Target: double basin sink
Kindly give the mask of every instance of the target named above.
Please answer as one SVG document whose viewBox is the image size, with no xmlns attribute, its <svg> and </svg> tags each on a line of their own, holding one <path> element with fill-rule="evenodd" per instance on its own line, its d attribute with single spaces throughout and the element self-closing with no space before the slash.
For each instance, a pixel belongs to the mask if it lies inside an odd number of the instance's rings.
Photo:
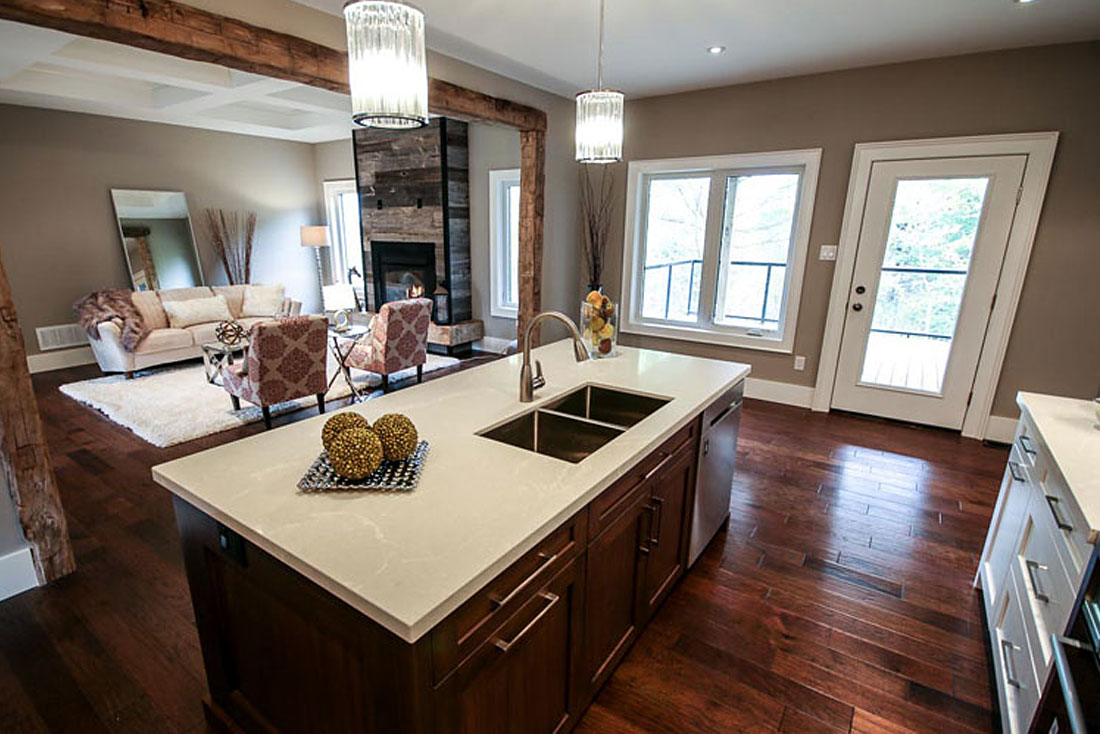
<svg viewBox="0 0 1100 734">
<path fill-rule="evenodd" d="M 537 453 L 574 463 L 579 462 L 670 401 L 670 399 L 640 394 L 594 385 L 585 385 L 537 408 L 477 434 L 484 437 Z"/>
</svg>

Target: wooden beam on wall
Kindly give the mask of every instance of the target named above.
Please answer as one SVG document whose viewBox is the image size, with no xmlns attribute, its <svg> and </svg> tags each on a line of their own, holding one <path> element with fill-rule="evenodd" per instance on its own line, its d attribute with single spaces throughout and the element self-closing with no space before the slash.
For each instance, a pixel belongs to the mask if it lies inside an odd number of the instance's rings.
<svg viewBox="0 0 1100 734">
<path fill-rule="evenodd" d="M 30 545 L 39 582 L 46 583 L 72 572 L 75 566 L 67 525 L 29 373 L 22 331 L 19 325 L 6 272 L 0 259 L 0 397 L 0 469 L 3 473 L 26 539 Z"/>
<path fill-rule="evenodd" d="M 518 267 L 519 295 L 517 330 L 518 338 L 522 338 L 528 322 L 541 310 L 541 269 L 543 253 L 545 179 L 545 132 L 537 130 L 524 130 L 520 132 L 521 150 L 520 212 L 519 231 L 520 246 Z M 536 346 L 540 342 L 537 329 L 532 335 L 532 344 Z"/>
</svg>

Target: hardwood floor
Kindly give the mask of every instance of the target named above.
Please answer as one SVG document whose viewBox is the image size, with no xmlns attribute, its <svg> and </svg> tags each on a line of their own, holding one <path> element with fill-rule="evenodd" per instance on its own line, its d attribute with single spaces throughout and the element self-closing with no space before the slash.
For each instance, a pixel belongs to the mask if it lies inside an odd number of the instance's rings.
<svg viewBox="0 0 1100 734">
<path fill-rule="evenodd" d="M 987 732 L 994 727 L 978 596 L 970 586 L 1006 456 L 1005 451 L 944 433 L 837 414 L 826 414 L 746 400 L 731 520 L 668 600 L 580 723 L 579 732 L 919 732 Z M 0 603 L 0 726 L 4 731 L 205 732 L 200 703 L 206 684 L 168 493 L 151 482 L 150 465 L 263 430 L 253 425 L 171 448 L 158 450 L 57 391 L 58 384 L 95 375 L 95 368 L 77 368 L 35 376 L 35 386 L 74 540 L 78 569 L 71 577 Z M 317 414 L 311 409 L 276 419 L 276 425 Z"/>
</svg>

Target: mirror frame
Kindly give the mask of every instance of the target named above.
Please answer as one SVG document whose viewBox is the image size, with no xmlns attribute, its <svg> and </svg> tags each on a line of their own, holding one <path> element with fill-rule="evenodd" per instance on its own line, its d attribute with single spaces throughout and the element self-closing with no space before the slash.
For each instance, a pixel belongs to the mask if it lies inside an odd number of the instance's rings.
<svg viewBox="0 0 1100 734">
<path fill-rule="evenodd" d="M 196 237 L 190 212 L 190 206 L 185 192 L 176 190 L 148 189 L 112 188 L 109 191 L 117 225 L 119 230 L 120 242 L 131 283 L 132 290 L 138 291 L 133 278 L 134 270 L 126 244 L 126 237 L 123 230 L 122 221 L 115 196 L 116 192 L 143 192 L 177 194 L 183 197 L 187 213 L 186 219 L 193 252 L 199 276 L 199 282 L 195 287 L 200 287 L 206 285 L 201 255 Z M 159 289 L 149 289 L 154 291 Z"/>
</svg>

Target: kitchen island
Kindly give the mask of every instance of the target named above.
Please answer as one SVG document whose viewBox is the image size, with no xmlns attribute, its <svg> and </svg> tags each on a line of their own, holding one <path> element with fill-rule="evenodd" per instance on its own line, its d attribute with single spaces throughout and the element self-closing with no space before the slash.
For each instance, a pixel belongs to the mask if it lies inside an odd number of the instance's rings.
<svg viewBox="0 0 1100 734">
<path fill-rule="evenodd" d="M 315 731 L 552 731 L 569 729 L 685 569 L 702 413 L 741 387 L 749 366 L 627 347 L 615 358 L 575 364 L 568 340 L 536 349 L 548 382 L 531 405 L 518 402 L 519 355 L 353 406 L 371 420 L 388 411 L 408 414 L 431 447 L 418 489 L 405 493 L 302 493 L 295 485 L 320 451 L 319 433 L 325 417 L 311 419 L 154 467 L 154 478 L 173 494 L 210 689 L 207 711 L 215 722 L 248 730 Z M 563 459 L 483 436 L 588 384 L 653 398 L 657 408 L 583 458 Z"/>
</svg>

